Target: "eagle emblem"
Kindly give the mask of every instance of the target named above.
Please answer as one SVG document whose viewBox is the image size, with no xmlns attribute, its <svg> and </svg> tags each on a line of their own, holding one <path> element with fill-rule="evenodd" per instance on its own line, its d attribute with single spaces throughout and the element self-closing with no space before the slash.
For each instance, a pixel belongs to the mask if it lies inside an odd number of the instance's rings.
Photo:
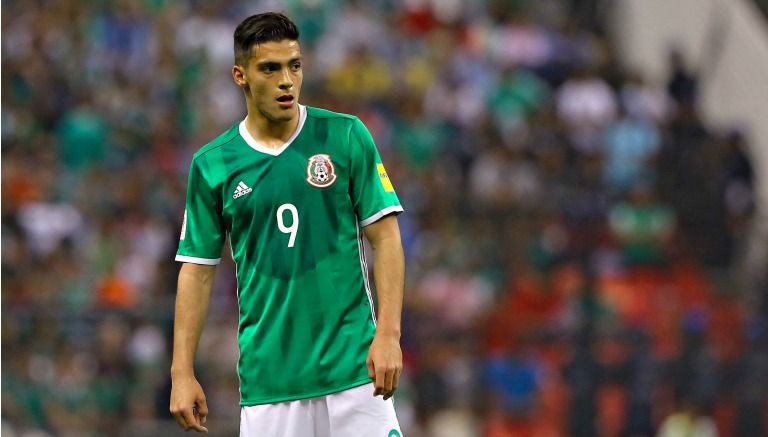
<svg viewBox="0 0 768 437">
<path fill-rule="evenodd" d="M 335 182 L 336 178 L 334 166 L 328 154 L 318 154 L 312 156 L 308 159 L 307 172 L 307 182 L 311 185 L 320 188 L 324 188 L 329 186 Z"/>
</svg>

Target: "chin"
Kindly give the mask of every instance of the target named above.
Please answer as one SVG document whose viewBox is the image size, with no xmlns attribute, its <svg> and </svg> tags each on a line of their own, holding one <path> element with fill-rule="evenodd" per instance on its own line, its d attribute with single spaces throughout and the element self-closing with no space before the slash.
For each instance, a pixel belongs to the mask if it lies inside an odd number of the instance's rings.
<svg viewBox="0 0 768 437">
<path fill-rule="evenodd" d="M 297 117 L 298 113 L 297 106 L 292 108 L 282 109 L 283 108 L 278 108 L 268 111 L 263 112 L 271 122 L 288 122 Z"/>
<path fill-rule="evenodd" d="M 295 118 L 295 114 L 275 114 L 277 115 L 273 115 L 270 117 L 273 122 L 288 122 Z"/>
</svg>

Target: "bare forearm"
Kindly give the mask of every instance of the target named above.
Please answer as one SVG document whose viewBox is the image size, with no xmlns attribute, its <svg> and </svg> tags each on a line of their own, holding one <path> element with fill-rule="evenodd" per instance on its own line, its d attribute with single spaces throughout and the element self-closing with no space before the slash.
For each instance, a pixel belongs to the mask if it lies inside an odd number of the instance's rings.
<svg viewBox="0 0 768 437">
<path fill-rule="evenodd" d="M 374 263 L 374 273 L 378 304 L 378 317 L 377 330 L 383 333 L 393 334 L 399 337 L 401 329 L 401 316 L 403 300 L 404 268 L 404 258 L 402 249 L 399 239 L 395 241 L 385 241 L 376 253 L 376 259 Z"/>
<path fill-rule="evenodd" d="M 172 376 L 179 375 L 193 375 L 193 363 L 197 347 L 207 315 L 215 270 L 215 266 L 206 266 L 184 263 L 179 273 L 177 294 L 175 306 L 173 355 L 171 370 Z"/>
<path fill-rule="evenodd" d="M 375 255 L 374 267 L 373 269 L 378 302 L 377 333 L 395 334 L 399 339 L 401 327 L 401 316 L 403 301 L 404 273 L 404 256 L 398 227 L 395 217 L 389 217 L 382 220 L 381 224 L 377 223 L 370 225 L 367 231 L 367 235 L 373 247 Z"/>
<path fill-rule="evenodd" d="M 374 384 L 374 396 L 382 395 L 385 400 L 391 397 L 398 386 L 399 378 L 402 371 L 402 352 L 400 347 L 401 321 L 404 281 L 404 257 L 397 219 L 393 216 L 388 216 L 364 228 L 366 237 L 372 245 L 375 254 L 374 271 L 378 302 L 378 321 L 375 335 L 371 344 L 366 361 L 369 376 Z"/>
</svg>

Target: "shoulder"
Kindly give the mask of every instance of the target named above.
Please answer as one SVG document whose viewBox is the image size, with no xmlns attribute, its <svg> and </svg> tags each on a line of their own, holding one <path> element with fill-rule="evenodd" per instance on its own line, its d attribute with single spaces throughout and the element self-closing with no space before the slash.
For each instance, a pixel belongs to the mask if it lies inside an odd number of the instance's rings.
<svg viewBox="0 0 768 437">
<path fill-rule="evenodd" d="M 341 113 L 321 108 L 307 106 L 307 116 L 316 119 L 325 119 L 329 120 L 334 119 L 340 121 L 354 122 L 359 120 L 356 116 L 349 114 Z"/>
<path fill-rule="evenodd" d="M 319 131 L 326 131 L 329 135 L 333 135 L 339 138 L 344 138 L 353 141 L 357 141 L 371 137 L 368 129 L 362 121 L 355 115 L 336 112 L 320 108 L 307 107 L 307 115 L 308 120 L 312 120 L 312 124 L 317 127 Z"/>
<path fill-rule="evenodd" d="M 225 145 L 239 137 L 239 122 L 234 124 L 229 128 L 211 141 L 200 148 L 193 156 L 193 160 L 199 160 L 208 158 L 212 152 L 219 150 Z"/>
</svg>

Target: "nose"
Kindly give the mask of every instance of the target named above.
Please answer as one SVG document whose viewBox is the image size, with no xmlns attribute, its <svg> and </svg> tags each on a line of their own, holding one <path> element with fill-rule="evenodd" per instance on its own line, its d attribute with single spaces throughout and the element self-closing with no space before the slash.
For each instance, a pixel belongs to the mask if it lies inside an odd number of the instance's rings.
<svg viewBox="0 0 768 437">
<path fill-rule="evenodd" d="M 280 89 L 285 91 L 290 90 L 293 86 L 293 80 L 290 73 L 287 69 L 283 69 L 282 72 L 279 83 L 278 85 Z"/>
</svg>

